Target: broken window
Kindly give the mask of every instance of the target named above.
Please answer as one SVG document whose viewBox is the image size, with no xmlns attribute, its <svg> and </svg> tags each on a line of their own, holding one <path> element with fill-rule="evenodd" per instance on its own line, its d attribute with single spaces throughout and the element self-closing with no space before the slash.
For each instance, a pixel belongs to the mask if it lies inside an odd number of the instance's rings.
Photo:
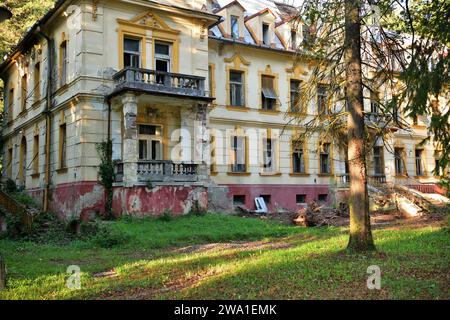
<svg viewBox="0 0 450 320">
<path fill-rule="evenodd" d="M 138 147 L 139 156 L 139 160 L 162 160 L 162 138 L 161 134 L 162 130 L 161 126 L 149 125 L 138 125 L 139 138 Z"/>
<path fill-rule="evenodd" d="M 274 142 L 272 139 L 268 138 L 263 140 L 263 171 L 266 172 L 271 172 L 275 171 L 275 153 Z"/>
<path fill-rule="evenodd" d="M 231 168 L 232 172 L 234 172 L 241 173 L 246 172 L 247 168 L 246 163 L 246 141 L 245 137 L 239 136 L 233 136 L 235 137 L 231 137 Z"/>
<path fill-rule="evenodd" d="M 264 45 L 271 45 L 270 40 L 269 29 L 270 31 L 269 25 L 264 23 L 262 26 L 262 30 L 263 42 Z"/>
<path fill-rule="evenodd" d="M 379 176 L 380 175 L 384 175 L 384 168 L 383 151 L 383 147 L 379 146 L 377 146 L 373 148 L 374 166 L 374 174 Z"/>
<path fill-rule="evenodd" d="M 141 60 L 141 54 L 140 41 L 139 39 L 125 38 L 124 41 L 124 67 L 127 67 L 140 68 Z"/>
<path fill-rule="evenodd" d="M 271 76 L 263 76 L 261 77 L 262 87 L 262 109 L 267 110 L 275 110 L 276 105 L 277 97 L 274 87 L 274 82 L 275 78 Z"/>
<path fill-rule="evenodd" d="M 404 163 L 403 155 L 404 151 L 403 148 L 395 148 L 394 151 L 395 170 L 396 175 L 401 175 L 405 174 L 405 170 Z"/>
<path fill-rule="evenodd" d="M 422 149 L 416 149 L 415 152 L 416 173 L 416 176 L 423 176 L 424 174 L 423 157 L 422 159 L 423 151 Z"/>
<path fill-rule="evenodd" d="M 305 156 L 303 147 L 303 143 L 294 141 L 292 144 L 293 144 L 292 149 L 292 157 L 293 173 L 305 173 Z"/>
<path fill-rule="evenodd" d="M 331 173 L 330 154 L 330 144 L 328 143 L 326 143 L 322 145 L 322 146 L 320 154 L 320 173 L 323 174 L 329 174 Z"/>
</svg>

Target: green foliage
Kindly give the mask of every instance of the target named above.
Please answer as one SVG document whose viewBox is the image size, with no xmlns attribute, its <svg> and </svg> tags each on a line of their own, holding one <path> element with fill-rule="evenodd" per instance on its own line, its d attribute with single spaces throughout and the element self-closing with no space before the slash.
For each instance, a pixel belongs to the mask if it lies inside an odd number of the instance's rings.
<svg viewBox="0 0 450 320">
<path fill-rule="evenodd" d="M 161 221 L 163 221 L 167 222 L 172 221 L 174 217 L 173 216 L 173 212 L 172 214 L 171 210 L 167 209 L 157 218 Z"/>
<path fill-rule="evenodd" d="M 112 140 L 108 140 L 97 144 L 97 151 L 99 155 L 100 159 L 99 172 L 99 180 L 100 184 L 104 187 L 106 196 L 105 203 L 105 213 L 107 218 L 112 219 L 113 217 L 112 209 L 113 193 L 113 184 L 115 180 L 114 162 L 112 159 Z"/>
<path fill-rule="evenodd" d="M 106 224 L 103 223 L 98 225 L 98 230 L 96 230 L 95 234 L 90 238 L 90 242 L 95 245 L 102 248 L 111 248 L 115 246 L 122 245 L 126 244 L 129 240 L 129 236 L 117 230 L 113 229 Z"/>
<path fill-rule="evenodd" d="M 193 205 L 189 213 L 191 215 L 198 216 L 202 216 L 206 214 L 207 214 L 207 209 L 201 206 L 198 200 L 196 200 Z"/>
<path fill-rule="evenodd" d="M 5 183 L 4 188 L 5 192 L 10 194 L 18 191 L 18 188 L 14 180 L 8 178 Z"/>
<path fill-rule="evenodd" d="M 448 299 L 448 231 L 445 227 L 433 226 L 415 226 L 411 228 L 373 230 L 380 252 L 368 254 L 348 254 L 343 251 L 348 240 L 345 228 L 302 228 L 283 225 L 268 221 L 230 216 L 209 214 L 201 217 L 191 216 L 178 217 L 169 223 L 150 218 L 128 218 L 102 224 L 118 233 L 127 235 L 128 241 L 125 246 L 117 245 L 100 247 L 91 241 L 73 242 L 65 246 L 0 240 L 0 247 L 10 270 L 9 289 L 0 293 L 0 299 L 73 299 L 130 298 L 138 292 L 145 298 L 158 299 L 396 299 Z M 82 270 L 82 290 L 66 290 L 66 267 L 72 264 L 78 264 Z M 366 290 L 367 267 L 371 265 L 379 265 L 382 271 L 382 290 Z M 116 273 L 117 277 L 95 277 L 94 274 L 110 269 Z"/>
</svg>

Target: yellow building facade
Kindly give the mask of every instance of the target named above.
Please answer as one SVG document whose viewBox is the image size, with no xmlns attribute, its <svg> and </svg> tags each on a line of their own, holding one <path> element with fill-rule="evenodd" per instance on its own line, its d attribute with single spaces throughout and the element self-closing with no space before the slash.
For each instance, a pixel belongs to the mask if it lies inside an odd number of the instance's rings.
<svg viewBox="0 0 450 320">
<path fill-rule="evenodd" d="M 229 211 L 239 204 L 253 210 L 255 197 L 263 197 L 270 210 L 294 210 L 312 200 L 335 204 L 338 195 L 345 195 L 348 183 L 344 152 L 333 142 L 314 139 L 298 144 L 297 137 L 302 128 L 293 123 L 296 97 L 301 83 L 307 82 L 311 71 L 310 65 L 295 52 L 307 35 L 307 27 L 290 21 L 294 8 L 269 1 L 192 0 L 164 1 L 79 1 L 58 1 L 56 7 L 36 25 L 0 67 L 0 72 L 5 83 L 5 107 L 3 163 L 3 180 L 11 179 L 63 217 L 88 219 L 104 210 L 104 192 L 98 181 L 98 143 L 112 139 L 116 173 L 113 207 L 116 214 L 159 214 L 166 210 L 184 214 L 197 205 L 220 211 Z M 398 182 L 433 189 L 436 181 L 433 172 L 440 153 L 430 144 L 418 145 L 427 135 L 427 118 L 411 121 L 412 131 L 397 130 L 388 145 L 378 144 L 368 158 L 368 172 L 378 182 Z M 303 107 L 303 113 L 316 114 L 324 92 L 318 87 L 317 97 Z M 366 109 L 370 113 L 371 103 L 368 99 Z"/>
</svg>

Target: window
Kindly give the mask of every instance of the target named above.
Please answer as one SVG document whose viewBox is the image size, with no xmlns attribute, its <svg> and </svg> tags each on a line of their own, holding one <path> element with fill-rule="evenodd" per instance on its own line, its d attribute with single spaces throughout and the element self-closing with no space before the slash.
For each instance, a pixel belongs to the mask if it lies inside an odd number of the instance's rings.
<svg viewBox="0 0 450 320">
<path fill-rule="evenodd" d="M 379 146 L 373 148 L 374 164 L 374 174 L 377 175 L 384 175 L 384 166 L 383 151 L 383 147 Z"/>
<path fill-rule="evenodd" d="M 211 135 L 210 138 L 210 172 L 213 173 L 217 173 L 216 158 L 216 137 L 213 135 Z"/>
<path fill-rule="evenodd" d="M 28 92 L 27 83 L 27 76 L 26 74 L 22 76 L 21 83 L 21 110 L 24 111 L 26 110 L 27 100 L 27 90 Z"/>
<path fill-rule="evenodd" d="M 136 39 L 126 38 L 124 38 L 124 52 L 123 63 L 124 67 L 128 67 L 139 68 L 141 67 L 141 57 L 140 40 Z"/>
<path fill-rule="evenodd" d="M 208 78 L 209 82 L 208 83 L 210 95 L 210 97 L 214 97 L 215 96 L 214 83 L 214 77 L 215 73 L 214 71 L 214 67 L 213 65 L 209 65 L 208 68 Z"/>
<path fill-rule="evenodd" d="M 380 109 L 379 96 L 378 92 L 371 92 L 371 113 L 378 114 L 380 113 Z"/>
<path fill-rule="evenodd" d="M 245 199 L 246 199 L 245 195 L 233 195 L 233 205 L 245 205 Z"/>
<path fill-rule="evenodd" d="M 20 150 L 20 157 L 19 176 L 19 181 L 23 184 L 25 184 L 26 180 L 26 175 L 27 167 L 26 163 L 27 151 L 27 144 L 26 139 L 24 136 L 21 141 Z"/>
<path fill-rule="evenodd" d="M 328 194 L 319 194 L 318 197 L 318 201 L 319 203 L 323 203 L 327 202 L 328 196 Z"/>
<path fill-rule="evenodd" d="M 396 175 L 401 175 L 405 174 L 404 162 L 403 157 L 403 152 L 404 152 L 403 148 L 394 148 L 394 153 L 395 167 L 395 171 Z"/>
<path fill-rule="evenodd" d="M 242 107 L 245 105 L 244 94 L 244 89 L 243 72 L 235 71 L 230 71 L 229 75 L 230 79 L 230 102 L 231 106 L 235 106 Z"/>
<path fill-rule="evenodd" d="M 162 160 L 162 130 L 161 126 L 149 125 L 138 125 L 139 139 L 138 143 L 139 153 L 139 160 Z"/>
<path fill-rule="evenodd" d="M 40 63 L 36 63 L 35 65 L 34 72 L 34 100 L 35 102 L 39 101 L 41 97 L 40 78 Z"/>
<path fill-rule="evenodd" d="M 307 45 L 310 42 L 311 38 L 310 27 L 306 25 L 302 25 L 302 29 L 303 45 Z"/>
<path fill-rule="evenodd" d="M 232 151 L 231 158 L 231 164 L 232 162 L 231 168 L 232 172 L 234 172 L 241 173 L 246 172 L 247 168 L 246 163 L 246 141 L 245 137 L 237 136 L 233 136 L 235 137 L 231 137 L 231 147 Z"/>
<path fill-rule="evenodd" d="M 269 138 L 265 138 L 263 142 L 263 171 L 266 172 L 271 172 L 275 171 L 275 154 L 274 141 Z"/>
<path fill-rule="evenodd" d="M 300 88 L 301 82 L 298 80 L 290 80 L 290 100 L 291 112 L 299 112 L 301 108 L 300 103 Z"/>
<path fill-rule="evenodd" d="M 302 204 L 306 203 L 306 194 L 297 194 L 296 197 L 296 203 L 298 204 Z"/>
<path fill-rule="evenodd" d="M 416 149 L 415 152 L 415 156 L 416 172 L 416 176 L 422 176 L 424 175 L 423 162 L 422 156 L 423 154 L 423 150 L 421 149 Z"/>
<path fill-rule="evenodd" d="M 7 170 L 7 174 L 8 178 L 12 179 L 12 172 L 13 154 L 13 150 L 12 148 L 8 148 L 8 157 Z"/>
<path fill-rule="evenodd" d="M 322 146 L 320 154 L 320 173 L 323 174 L 329 174 L 331 173 L 330 156 L 330 144 L 328 143 L 326 143 L 322 145 Z"/>
<path fill-rule="evenodd" d="M 271 200 L 271 195 L 263 194 L 259 196 L 262 198 L 263 198 L 263 199 L 265 203 L 266 204 L 270 204 Z"/>
<path fill-rule="evenodd" d="M 13 120 L 14 104 L 14 90 L 12 87 L 9 92 L 8 101 L 8 121 L 12 121 Z"/>
<path fill-rule="evenodd" d="M 35 135 L 34 137 L 33 152 L 33 174 L 38 174 L 39 172 L 39 135 Z"/>
<path fill-rule="evenodd" d="M 270 76 L 264 76 L 264 74 L 261 78 L 262 86 L 262 109 L 267 110 L 275 110 L 277 98 L 277 96 L 274 89 L 274 77 Z"/>
<path fill-rule="evenodd" d="M 262 28 L 263 43 L 264 45 L 268 45 L 272 44 L 270 42 L 269 30 L 269 26 L 268 24 L 264 24 L 263 23 Z"/>
<path fill-rule="evenodd" d="M 293 141 L 292 144 L 292 157 L 293 173 L 304 173 L 306 172 L 305 165 L 305 156 L 303 147 L 303 143 L 297 141 Z"/>
<path fill-rule="evenodd" d="M 170 72 L 171 62 L 171 45 L 167 43 L 160 42 L 156 42 L 155 45 L 155 67 L 157 71 L 168 72 Z"/>
<path fill-rule="evenodd" d="M 318 113 L 319 115 L 324 114 L 328 114 L 328 109 L 327 105 L 328 103 L 327 88 L 324 86 L 318 86 L 317 91 L 317 99 Z"/>
<path fill-rule="evenodd" d="M 434 176 L 441 176 L 440 161 L 440 159 L 435 159 L 435 165 L 434 172 Z"/>
<path fill-rule="evenodd" d="M 297 32 L 295 30 L 291 30 L 291 48 L 292 50 L 296 50 L 297 48 Z"/>
<path fill-rule="evenodd" d="M 68 66 L 68 62 L 67 45 L 67 41 L 63 41 L 60 46 L 60 76 L 61 86 L 67 84 Z"/>
<path fill-rule="evenodd" d="M 231 16 L 231 36 L 234 40 L 235 39 L 239 38 L 239 21 L 238 17 L 234 16 Z"/>
<path fill-rule="evenodd" d="M 63 169 L 67 168 L 67 139 L 66 128 L 66 124 L 62 124 L 61 126 L 60 124 L 59 139 L 60 137 L 59 146 L 60 147 L 59 154 L 59 169 Z"/>
</svg>

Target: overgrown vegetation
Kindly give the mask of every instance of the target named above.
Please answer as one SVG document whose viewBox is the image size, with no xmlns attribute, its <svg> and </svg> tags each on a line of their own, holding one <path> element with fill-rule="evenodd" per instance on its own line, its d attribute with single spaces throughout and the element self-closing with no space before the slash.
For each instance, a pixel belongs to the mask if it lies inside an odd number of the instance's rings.
<svg viewBox="0 0 450 320">
<path fill-rule="evenodd" d="M 99 172 L 99 180 L 100 184 L 104 187 L 105 191 L 105 217 L 108 219 L 113 219 L 114 217 L 112 210 L 113 196 L 113 184 L 115 180 L 114 162 L 112 159 L 112 140 L 110 139 L 97 144 L 97 151 L 99 155 L 100 159 Z"/>
<path fill-rule="evenodd" d="M 0 249 L 4 254 L 8 268 L 9 288 L 0 294 L 0 299 L 73 299 L 132 298 L 163 299 L 171 298 L 194 299 L 291 299 L 330 298 L 381 299 L 385 298 L 404 299 L 448 299 L 448 271 L 449 247 L 448 229 L 438 225 L 433 226 L 379 230 L 373 232 L 378 245 L 379 253 L 349 254 L 344 251 L 347 239 L 345 228 L 301 228 L 255 219 L 213 214 L 201 216 L 192 215 L 173 218 L 170 222 L 152 218 L 137 219 L 128 217 L 114 222 L 102 222 L 102 227 L 111 232 L 103 236 L 103 230 L 94 237 L 73 241 L 65 245 L 45 244 L 0 240 Z M 82 272 L 82 290 L 70 290 L 65 286 L 67 265 L 79 265 Z M 368 265 L 379 265 L 382 271 L 382 290 L 368 290 L 366 286 Z M 96 274 L 109 271 L 112 276 L 104 277 Z"/>
</svg>

